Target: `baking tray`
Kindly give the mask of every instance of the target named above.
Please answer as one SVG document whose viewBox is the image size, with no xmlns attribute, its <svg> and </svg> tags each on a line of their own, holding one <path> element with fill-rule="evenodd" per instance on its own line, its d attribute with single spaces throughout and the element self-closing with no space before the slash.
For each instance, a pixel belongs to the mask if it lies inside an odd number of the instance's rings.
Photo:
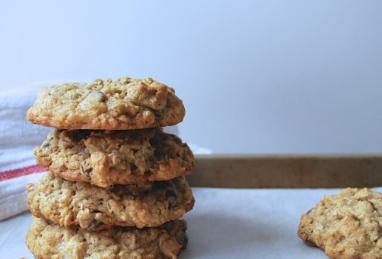
<svg viewBox="0 0 382 259">
<path fill-rule="evenodd" d="M 188 223 L 188 232 L 189 242 L 188 247 L 180 257 L 186 259 L 191 258 L 214 259 L 246 258 L 293 259 L 298 258 L 321 259 L 327 258 L 321 250 L 305 245 L 298 237 L 296 233 L 300 217 L 304 213 L 317 203 L 322 196 L 337 192 L 337 189 L 321 189 L 326 187 L 365 186 L 382 186 L 381 170 L 382 166 L 382 156 L 376 155 L 312 155 L 308 156 L 238 155 L 206 155 L 197 157 L 197 167 L 189 179 L 193 187 L 229 187 L 227 188 L 193 188 L 196 203 L 194 209 L 185 216 Z M 26 213 L 0 223 L 0 258 L 33 258 L 24 244 L 24 237 L 31 220 L 30 214 Z M 320 189 L 304 189 L 309 187 L 320 188 Z"/>
<path fill-rule="evenodd" d="M 324 188 L 347 187 L 367 187 L 382 186 L 382 155 L 378 154 L 369 154 L 365 155 L 200 155 L 196 157 L 197 165 L 193 174 L 188 177 L 189 181 L 192 186 L 203 187 L 248 188 Z"/>
</svg>

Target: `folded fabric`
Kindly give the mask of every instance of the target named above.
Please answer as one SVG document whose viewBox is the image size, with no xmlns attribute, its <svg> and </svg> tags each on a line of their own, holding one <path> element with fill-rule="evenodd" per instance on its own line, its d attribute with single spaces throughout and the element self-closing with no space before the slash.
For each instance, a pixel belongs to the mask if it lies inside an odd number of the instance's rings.
<svg viewBox="0 0 382 259">
<path fill-rule="evenodd" d="M 27 210 L 25 186 L 29 183 L 33 183 L 38 181 L 46 169 L 37 166 L 33 154 L 33 149 L 42 143 L 51 129 L 46 127 L 31 124 L 25 120 L 25 115 L 27 110 L 33 103 L 38 92 L 43 88 L 56 82 L 39 82 L 15 89 L 0 92 L 0 220 L 13 216 Z M 193 144 L 189 145 L 195 154 L 207 154 L 211 152 L 207 149 L 201 148 Z M 165 129 L 171 133 L 178 133 L 178 129 L 176 126 Z"/>
<path fill-rule="evenodd" d="M 26 195 L 25 186 L 28 183 L 37 181 L 40 177 L 40 173 L 46 170 L 35 165 L 35 160 L 33 156 L 33 148 L 41 143 L 50 129 L 44 127 L 40 127 L 27 122 L 25 118 L 26 111 L 32 104 L 38 91 L 47 84 L 42 83 L 36 83 L 21 88 L 0 92 L 0 220 L 11 216 L 26 210 L 27 209 L 25 199 Z"/>
</svg>

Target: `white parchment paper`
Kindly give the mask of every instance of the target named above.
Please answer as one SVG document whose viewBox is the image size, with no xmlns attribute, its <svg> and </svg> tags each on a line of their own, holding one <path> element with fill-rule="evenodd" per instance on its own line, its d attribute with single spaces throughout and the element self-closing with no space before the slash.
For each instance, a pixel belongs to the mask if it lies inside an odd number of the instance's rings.
<svg viewBox="0 0 382 259">
<path fill-rule="evenodd" d="M 313 259 L 328 258 L 318 249 L 307 246 L 297 237 L 296 233 L 300 215 L 316 204 L 323 195 L 332 194 L 338 190 L 332 189 L 228 189 L 205 188 L 193 188 L 196 201 L 194 209 L 187 215 L 189 244 L 187 249 L 181 254 L 180 258 L 278 258 L 288 259 L 305 258 Z M 24 237 L 31 220 L 30 214 L 26 213 L 0 223 L 0 258 L 33 258 L 24 244 Z"/>
</svg>

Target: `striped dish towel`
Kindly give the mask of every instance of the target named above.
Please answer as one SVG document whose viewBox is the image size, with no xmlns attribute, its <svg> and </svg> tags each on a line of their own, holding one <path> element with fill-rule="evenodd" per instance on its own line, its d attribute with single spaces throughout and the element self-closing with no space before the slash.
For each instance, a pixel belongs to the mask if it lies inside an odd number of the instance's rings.
<svg viewBox="0 0 382 259">
<path fill-rule="evenodd" d="M 41 176 L 42 172 L 47 171 L 42 168 L 35 165 L 26 167 L 7 171 L 0 172 L 0 220 L 2 220 L 27 210 L 25 186 L 29 183 L 37 182 Z"/>
<path fill-rule="evenodd" d="M 25 184 L 35 182 L 41 177 L 41 173 L 47 170 L 36 165 L 33 153 L 33 148 L 39 145 L 46 136 L 50 129 L 33 125 L 25 120 L 25 115 L 26 111 L 32 104 L 38 91 L 47 84 L 39 83 L 20 88 L 0 92 L 0 220 L 7 218 L 27 210 L 25 199 L 26 197 Z"/>
</svg>

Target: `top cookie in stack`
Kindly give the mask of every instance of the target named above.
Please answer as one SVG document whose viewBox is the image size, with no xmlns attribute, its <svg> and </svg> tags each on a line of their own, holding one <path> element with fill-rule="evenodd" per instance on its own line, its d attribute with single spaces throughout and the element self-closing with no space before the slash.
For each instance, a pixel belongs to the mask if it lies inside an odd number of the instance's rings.
<svg viewBox="0 0 382 259">
<path fill-rule="evenodd" d="M 81 247 L 95 247 L 101 244 L 91 243 L 97 239 L 122 233 L 126 236 L 123 240 L 111 239 L 108 244 L 116 247 L 123 246 L 118 253 L 117 258 L 149 258 L 175 257 L 186 244 L 185 231 L 185 223 L 179 219 L 193 207 L 194 201 L 191 189 L 184 177 L 195 167 L 195 160 L 189 147 L 174 135 L 164 133 L 160 127 L 174 125 L 184 120 L 185 110 L 182 102 L 176 95 L 173 89 L 150 78 L 138 80 L 127 77 L 116 80 L 97 80 L 88 84 L 71 83 L 51 87 L 42 92 L 34 104 L 27 112 L 27 119 L 34 123 L 56 128 L 39 147 L 34 150 L 38 164 L 49 168 L 49 174 L 38 184 L 28 186 L 28 202 L 32 213 L 36 218 L 27 236 L 27 243 L 33 254 L 39 258 L 49 258 L 68 253 L 62 249 L 72 241 L 58 238 L 56 243 L 50 241 L 51 229 L 56 229 L 70 236 L 89 236 L 75 246 Z M 90 248 L 79 254 L 92 256 L 98 254 Z M 151 241 L 145 238 L 150 231 L 159 237 Z"/>
<path fill-rule="evenodd" d="M 33 123 L 61 129 L 91 129 L 114 130 L 125 130 L 162 127 L 167 126 L 174 125 L 182 121 L 185 114 L 185 110 L 182 101 L 175 95 L 175 91 L 171 88 L 150 78 L 144 79 L 134 79 L 127 77 L 116 80 L 96 80 L 92 83 L 88 84 L 71 83 L 47 88 L 38 98 L 35 103 L 27 112 L 27 119 Z"/>
</svg>

